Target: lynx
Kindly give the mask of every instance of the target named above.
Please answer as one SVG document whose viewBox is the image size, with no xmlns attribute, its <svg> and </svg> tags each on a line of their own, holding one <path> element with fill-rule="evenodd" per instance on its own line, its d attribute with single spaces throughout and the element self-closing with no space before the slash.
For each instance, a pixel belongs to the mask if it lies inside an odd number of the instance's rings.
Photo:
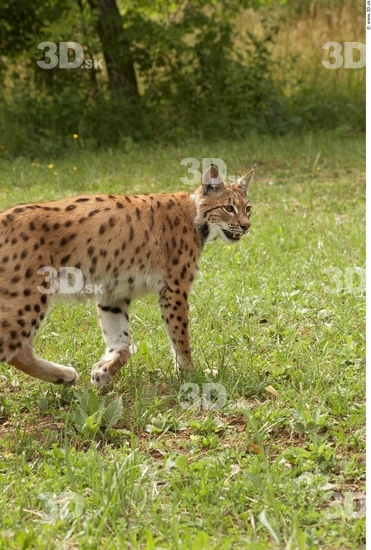
<svg viewBox="0 0 371 550">
<path fill-rule="evenodd" d="M 227 243 L 236 243 L 250 228 L 251 207 L 247 198 L 247 188 L 254 175 L 255 166 L 244 176 L 231 185 L 224 184 L 216 167 L 212 165 L 203 175 L 201 186 L 192 194 L 184 192 L 126 196 L 104 195 L 86 195 L 38 204 L 25 204 L 10 208 L 0 213 L 0 362 L 5 362 L 31 376 L 45 381 L 68 386 L 77 382 L 79 378 L 75 369 L 38 358 L 34 354 L 33 345 L 36 334 L 55 296 L 63 297 L 61 292 L 55 292 L 59 280 L 61 287 L 63 267 L 68 273 L 72 269 L 82 274 L 84 281 L 95 294 L 99 319 L 106 346 L 105 353 L 92 369 L 91 381 L 97 388 L 109 383 L 135 350 L 130 336 L 128 309 L 133 300 L 149 292 L 157 293 L 163 319 L 171 342 L 177 365 L 184 369 L 193 369 L 188 326 L 188 302 L 192 284 L 198 267 L 197 263 L 205 243 L 220 238 Z"/>
</svg>

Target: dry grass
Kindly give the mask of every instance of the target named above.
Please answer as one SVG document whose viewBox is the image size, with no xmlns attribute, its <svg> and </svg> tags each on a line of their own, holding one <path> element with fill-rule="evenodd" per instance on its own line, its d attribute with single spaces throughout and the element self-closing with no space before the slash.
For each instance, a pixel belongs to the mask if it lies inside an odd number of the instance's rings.
<svg viewBox="0 0 371 550">
<path fill-rule="evenodd" d="M 248 32 L 253 32 L 259 39 L 264 37 L 265 22 L 280 27 L 271 46 L 273 56 L 277 69 L 274 75 L 278 83 L 285 83 L 288 95 L 293 91 L 294 83 L 299 82 L 309 88 L 317 87 L 324 89 L 337 91 L 340 84 L 349 90 L 358 93 L 365 87 L 365 70 L 347 70 L 343 68 L 336 70 L 329 70 L 323 67 L 322 60 L 328 59 L 328 51 L 321 49 L 326 42 L 334 41 L 344 44 L 344 42 L 365 42 L 364 8 L 362 3 L 349 0 L 338 1 L 334 0 L 326 1 L 313 0 L 310 2 L 289 2 L 285 5 L 274 9 L 255 11 L 251 9 L 245 11 L 244 15 L 239 20 L 237 28 L 236 37 L 243 36 Z M 292 4 L 297 4 L 296 9 Z"/>
</svg>

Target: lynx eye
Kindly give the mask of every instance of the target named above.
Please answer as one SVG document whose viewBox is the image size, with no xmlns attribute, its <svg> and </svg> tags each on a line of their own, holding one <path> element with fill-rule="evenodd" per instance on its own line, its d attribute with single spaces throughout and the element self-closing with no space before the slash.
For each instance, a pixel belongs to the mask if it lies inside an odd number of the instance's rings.
<svg viewBox="0 0 371 550">
<path fill-rule="evenodd" d="M 223 210 L 227 212 L 228 213 L 235 213 L 235 208 L 231 205 L 225 205 L 224 207 L 223 205 Z"/>
<path fill-rule="evenodd" d="M 252 206 L 251 205 L 247 205 L 245 210 L 247 214 L 250 214 L 252 210 Z"/>
</svg>

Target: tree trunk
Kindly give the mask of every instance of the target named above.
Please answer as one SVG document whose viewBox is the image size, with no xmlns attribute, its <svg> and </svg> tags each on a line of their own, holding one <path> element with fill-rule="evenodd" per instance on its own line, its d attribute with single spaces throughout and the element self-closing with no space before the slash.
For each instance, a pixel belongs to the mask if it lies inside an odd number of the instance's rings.
<svg viewBox="0 0 371 550">
<path fill-rule="evenodd" d="M 115 0 L 88 0 L 91 7 L 98 10 L 97 30 L 101 42 L 108 75 L 112 98 L 134 99 L 138 97 L 138 89 L 133 60 L 130 52 L 129 45 L 122 24 L 122 19 Z"/>
</svg>

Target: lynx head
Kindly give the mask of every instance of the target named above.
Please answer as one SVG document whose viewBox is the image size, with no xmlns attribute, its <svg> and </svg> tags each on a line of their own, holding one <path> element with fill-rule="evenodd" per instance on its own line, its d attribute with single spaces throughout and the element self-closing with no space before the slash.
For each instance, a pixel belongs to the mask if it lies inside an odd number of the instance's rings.
<svg viewBox="0 0 371 550">
<path fill-rule="evenodd" d="M 256 165 L 245 175 L 229 186 L 224 184 L 218 171 L 212 164 L 209 169 L 203 174 L 202 184 L 195 192 L 194 198 L 197 210 L 196 223 L 200 234 L 205 242 L 213 240 L 219 237 L 224 241 L 228 243 L 235 243 L 250 229 L 250 219 L 252 208 L 247 198 L 247 188 L 253 177 Z"/>
</svg>

